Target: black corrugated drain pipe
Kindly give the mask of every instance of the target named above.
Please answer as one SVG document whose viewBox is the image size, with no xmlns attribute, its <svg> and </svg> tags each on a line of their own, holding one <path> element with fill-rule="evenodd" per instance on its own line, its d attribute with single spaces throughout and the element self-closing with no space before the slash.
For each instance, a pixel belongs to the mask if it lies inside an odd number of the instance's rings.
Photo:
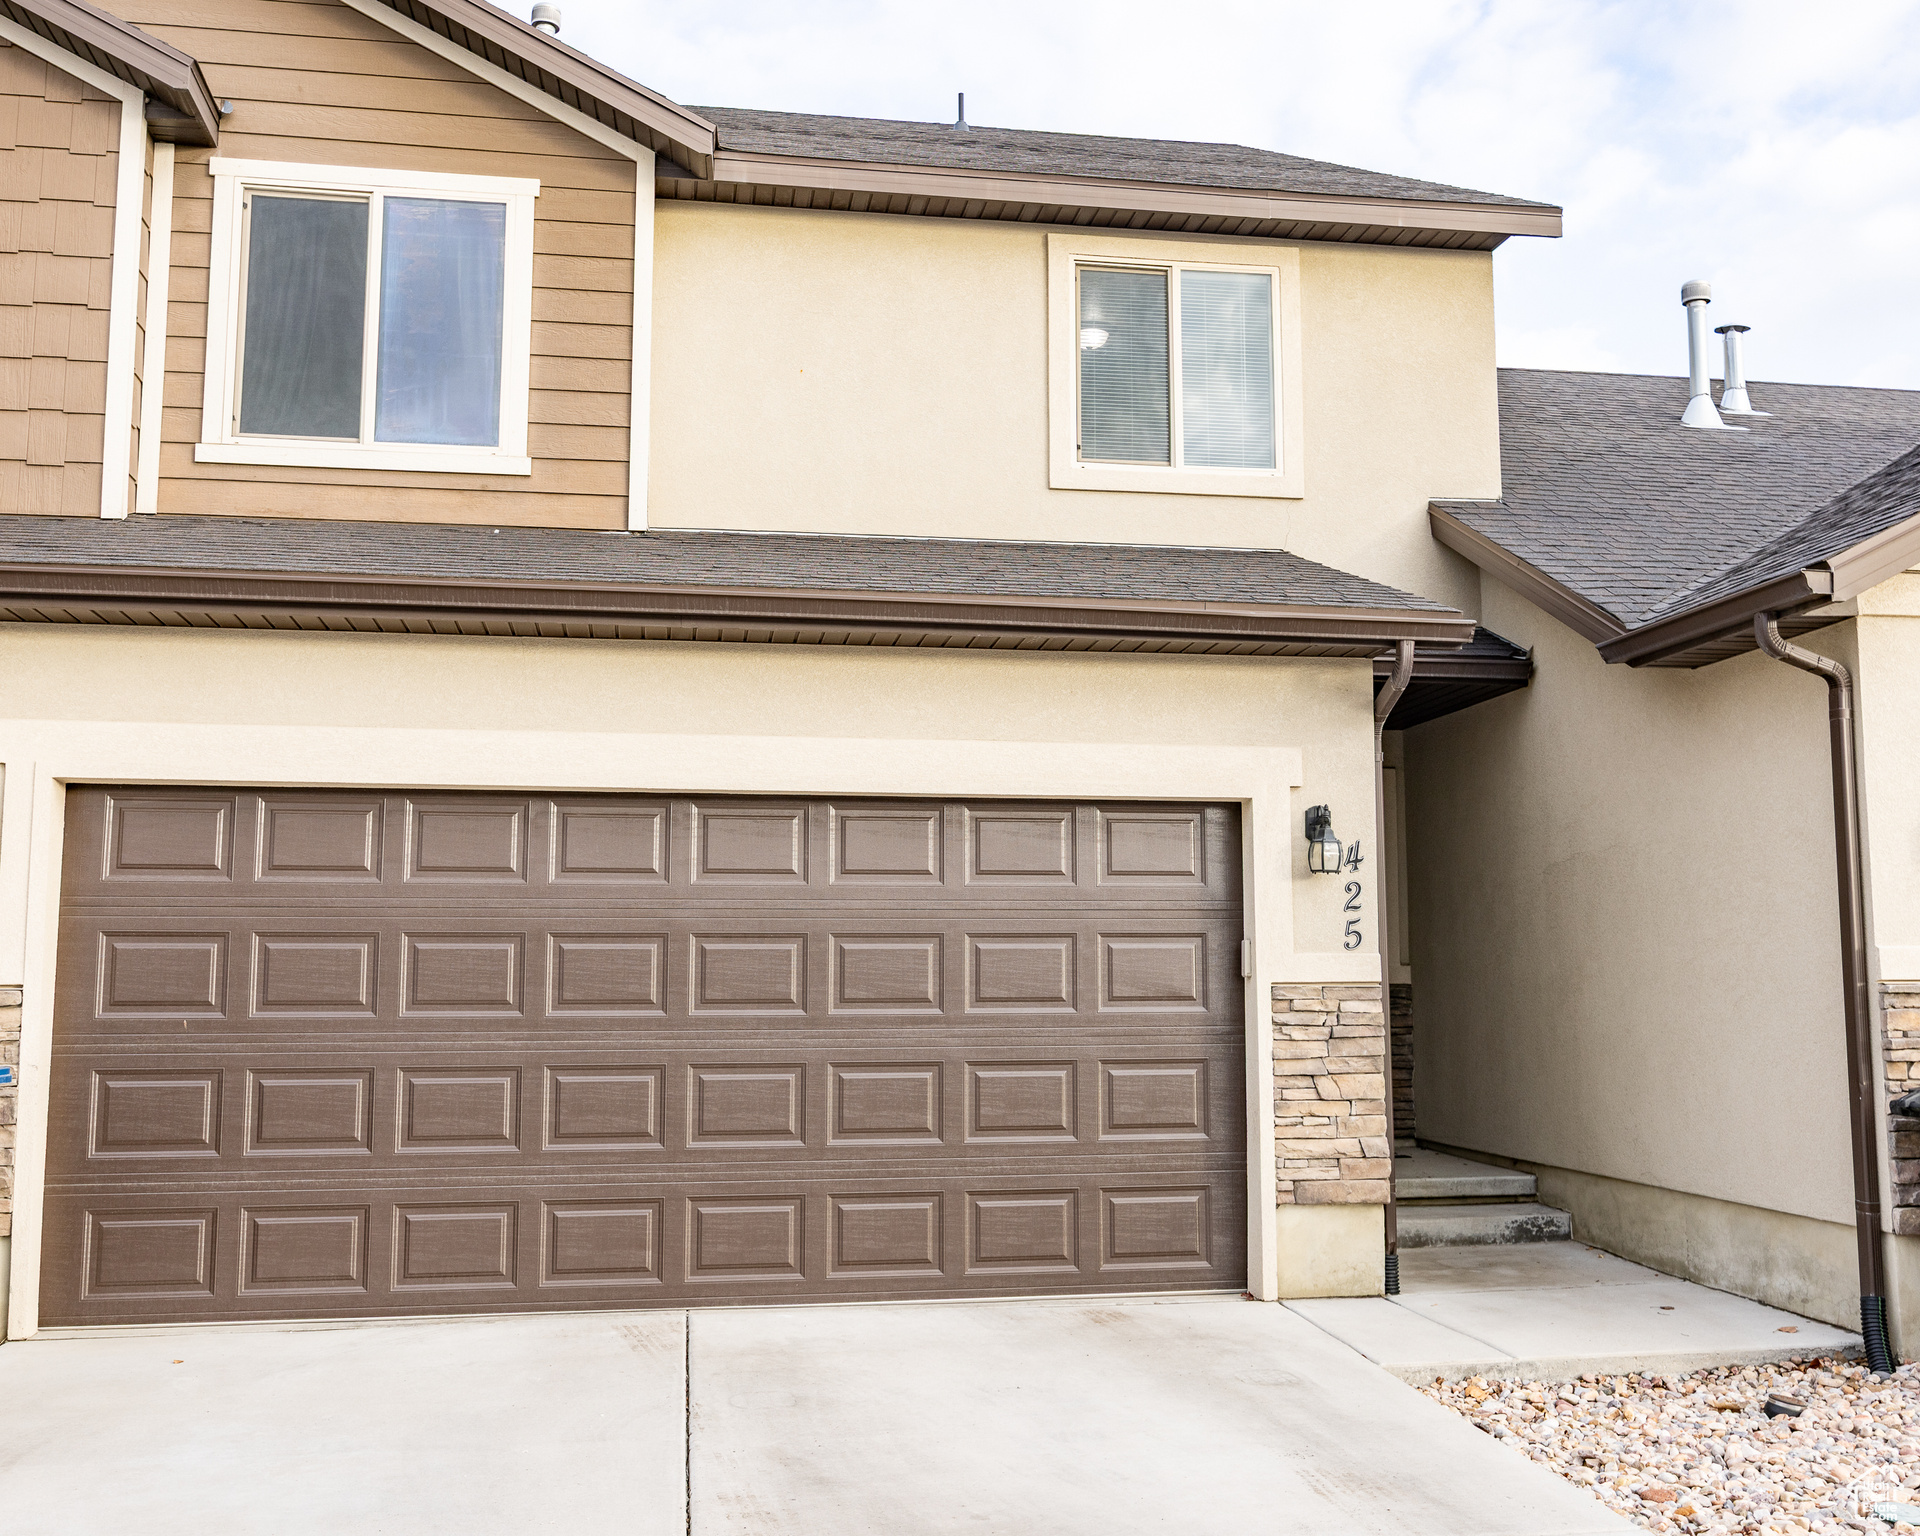
<svg viewBox="0 0 1920 1536">
<path fill-rule="evenodd" d="M 1821 677 L 1828 687 L 1832 784 L 1844 987 L 1851 1132 L 1862 1335 L 1871 1371 L 1884 1375 L 1893 1369 L 1885 1315 L 1885 1279 L 1871 1006 L 1865 949 L 1864 894 L 1853 735 L 1853 683 L 1848 669 L 1841 662 L 1795 646 L 1781 637 L 1775 612 L 1755 615 L 1755 637 L 1760 649 L 1772 658 Z"/>
<path fill-rule="evenodd" d="M 1384 1212 L 1385 1250 L 1384 1292 L 1388 1295 L 1400 1294 L 1394 1163 L 1395 1146 L 1392 1061 L 1391 954 L 1388 919 L 1384 736 L 1387 718 L 1406 690 L 1413 672 L 1415 644 L 1411 639 L 1398 641 L 1393 671 L 1374 698 L 1375 812 L 1375 856 L 1379 863 L 1375 877 L 1376 928 L 1381 977 L 1383 1102 L 1388 1159 L 1388 1196 Z"/>
</svg>

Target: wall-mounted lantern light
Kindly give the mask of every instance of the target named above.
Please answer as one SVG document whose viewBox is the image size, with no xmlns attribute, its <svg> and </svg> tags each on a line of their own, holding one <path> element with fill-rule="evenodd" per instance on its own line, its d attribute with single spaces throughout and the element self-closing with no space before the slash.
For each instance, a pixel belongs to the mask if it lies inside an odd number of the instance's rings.
<svg viewBox="0 0 1920 1536">
<path fill-rule="evenodd" d="M 1326 804 L 1308 808 L 1305 817 L 1305 833 L 1308 846 L 1308 868 L 1315 873 L 1339 873 L 1343 866 L 1344 851 L 1342 842 L 1332 829 L 1330 809 Z"/>
</svg>

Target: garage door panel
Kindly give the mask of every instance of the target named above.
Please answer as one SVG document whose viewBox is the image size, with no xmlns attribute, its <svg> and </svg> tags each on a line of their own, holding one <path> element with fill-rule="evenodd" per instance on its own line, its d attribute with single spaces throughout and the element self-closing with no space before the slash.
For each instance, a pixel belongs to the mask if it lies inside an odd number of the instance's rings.
<svg viewBox="0 0 1920 1536">
<path fill-rule="evenodd" d="M 1168 1055 L 1165 1040 L 1092 1052 L 1045 1054 L 1043 1041 L 903 1054 L 895 1037 L 884 1060 L 858 1048 L 809 1052 L 656 1050 L 592 1056 L 576 1049 L 503 1055 L 482 1042 L 467 1050 L 314 1051 L 289 1057 L 274 1040 L 253 1051 L 226 1045 L 217 1058 L 182 1050 L 123 1051 L 91 1067 L 62 1061 L 55 1070 L 57 1148 L 64 1163 L 111 1162 L 131 1177 L 143 1162 L 196 1161 L 236 1169 L 264 1157 L 381 1165 L 453 1153 L 511 1153 L 523 1161 L 617 1163 L 639 1153 L 698 1151 L 717 1160 L 771 1146 L 806 1149 L 816 1158 L 860 1162 L 888 1146 L 918 1147 L 917 1157 L 970 1156 L 991 1145 L 997 1156 L 1049 1156 L 1048 1146 L 1074 1146 L 1082 1158 L 1132 1157 L 1137 1143 L 1189 1143 L 1204 1156 L 1238 1156 L 1240 1074 L 1225 1050 Z"/>
<path fill-rule="evenodd" d="M 50 1323 L 493 1311 L 529 1308 L 1238 1286 L 1244 1278 L 1245 1168 L 1238 822 L 1231 807 L 111 789 L 71 791 L 57 993 L 43 1316 Z"/>
<path fill-rule="evenodd" d="M 1042 1292 L 1072 1289 L 1219 1288 L 1241 1284 L 1243 1266 L 1215 1252 L 1222 1235 L 1245 1223 L 1244 1201 L 1231 1189 L 1192 1174 L 1149 1173 L 1067 1182 L 988 1168 L 973 1176 L 931 1180 L 903 1168 L 796 1186 L 761 1169 L 730 1180 L 708 1177 L 689 1192 L 682 1172 L 663 1180 L 496 1186 L 413 1182 L 354 1204 L 320 1200 L 299 1187 L 227 1191 L 184 1205 L 177 1191 L 58 1203 L 49 1209 L 47 1241 L 82 1254 L 78 1304 L 129 1321 L 179 1321 L 208 1316 L 338 1316 L 365 1313 L 488 1312 L 519 1307 L 613 1307 L 791 1299 Z"/>
</svg>

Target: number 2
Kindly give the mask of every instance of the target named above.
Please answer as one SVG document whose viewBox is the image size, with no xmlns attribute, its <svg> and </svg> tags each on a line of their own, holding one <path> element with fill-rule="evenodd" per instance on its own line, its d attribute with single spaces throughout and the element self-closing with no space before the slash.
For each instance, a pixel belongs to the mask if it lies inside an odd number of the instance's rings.
<svg viewBox="0 0 1920 1536">
<path fill-rule="evenodd" d="M 1362 887 L 1359 881 L 1348 881 L 1344 888 L 1348 899 L 1341 910 L 1348 912 L 1356 912 L 1361 910 L 1360 903 Z"/>
</svg>

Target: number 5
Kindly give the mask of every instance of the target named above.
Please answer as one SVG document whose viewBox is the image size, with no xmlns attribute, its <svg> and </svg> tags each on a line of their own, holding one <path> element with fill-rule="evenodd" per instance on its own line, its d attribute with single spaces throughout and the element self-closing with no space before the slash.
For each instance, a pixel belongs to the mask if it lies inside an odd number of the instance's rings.
<svg viewBox="0 0 1920 1536">
<path fill-rule="evenodd" d="M 1343 949 L 1350 951 L 1358 948 L 1364 940 L 1359 928 L 1359 918 L 1348 918 L 1346 922 Z"/>
</svg>

